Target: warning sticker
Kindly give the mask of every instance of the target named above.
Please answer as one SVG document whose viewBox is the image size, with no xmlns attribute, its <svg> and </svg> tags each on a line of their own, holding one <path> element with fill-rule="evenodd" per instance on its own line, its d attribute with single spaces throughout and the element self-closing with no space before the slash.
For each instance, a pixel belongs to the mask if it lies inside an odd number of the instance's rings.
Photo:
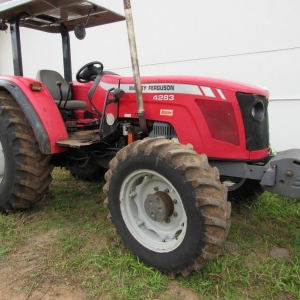
<svg viewBox="0 0 300 300">
<path fill-rule="evenodd" d="M 160 111 L 160 115 L 165 116 L 173 116 L 173 110 L 165 109 L 161 109 Z"/>
<path fill-rule="evenodd" d="M 115 120 L 115 118 L 113 114 L 112 113 L 108 113 L 106 117 L 106 121 L 108 125 L 113 125 Z"/>
</svg>

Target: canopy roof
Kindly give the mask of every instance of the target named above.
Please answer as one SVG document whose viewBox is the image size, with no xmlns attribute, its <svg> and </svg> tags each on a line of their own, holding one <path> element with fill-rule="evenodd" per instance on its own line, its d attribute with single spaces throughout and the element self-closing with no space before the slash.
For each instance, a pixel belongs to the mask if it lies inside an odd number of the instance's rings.
<svg viewBox="0 0 300 300">
<path fill-rule="evenodd" d="M 1 4 L 0 5 L 0 20 L 8 22 L 19 15 L 24 13 L 24 17 L 20 20 L 20 26 L 53 33 L 58 33 L 56 27 L 62 23 L 66 26 L 68 31 L 72 31 L 78 23 L 85 23 L 90 9 L 94 7 L 96 9 L 91 11 L 91 14 L 88 22 L 86 28 L 115 22 L 125 20 L 124 16 L 98 5 L 92 1 L 77 0 L 8 0 Z"/>
</svg>

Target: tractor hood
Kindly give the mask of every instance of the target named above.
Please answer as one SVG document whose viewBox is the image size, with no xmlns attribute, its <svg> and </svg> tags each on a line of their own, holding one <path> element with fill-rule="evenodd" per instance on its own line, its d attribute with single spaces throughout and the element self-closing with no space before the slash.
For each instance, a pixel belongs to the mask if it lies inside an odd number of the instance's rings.
<svg viewBox="0 0 300 300">
<path fill-rule="evenodd" d="M 253 94 L 264 96 L 265 98 L 269 99 L 269 91 L 265 88 L 257 86 L 229 80 L 196 76 L 169 75 L 167 76 L 142 76 L 141 79 L 143 93 L 151 93 L 154 91 L 167 92 L 169 89 L 173 92 L 193 94 L 203 93 L 200 90 L 207 91 L 207 94 L 212 94 L 211 89 L 216 90 L 216 94 L 223 90 L 231 91 L 235 93 L 237 92 Z M 101 87 L 107 90 L 115 86 L 117 81 L 121 80 L 121 87 L 126 93 L 135 91 L 134 81 L 134 77 L 123 77 L 116 79 L 115 75 L 109 76 L 103 78 L 100 84 Z"/>
<path fill-rule="evenodd" d="M 72 0 L 13 0 L 11 1 L 4 1 L 4 3 L 0 4 L 0 22 L 9 22 L 13 19 L 22 14 L 22 17 L 20 22 L 20 26 L 52 33 L 56 33 L 59 32 L 56 27 L 63 23 L 68 31 L 73 31 L 76 25 L 85 23 L 90 12 L 90 16 L 85 28 L 92 27 L 125 20 L 124 16 L 98 5 L 94 1 Z"/>
</svg>

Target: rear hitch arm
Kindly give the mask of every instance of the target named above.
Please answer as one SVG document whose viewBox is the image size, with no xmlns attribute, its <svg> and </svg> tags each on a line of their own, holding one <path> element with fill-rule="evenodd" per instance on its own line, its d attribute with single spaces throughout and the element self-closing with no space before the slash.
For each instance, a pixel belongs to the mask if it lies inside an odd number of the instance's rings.
<svg viewBox="0 0 300 300">
<path fill-rule="evenodd" d="M 275 157 L 269 157 L 266 164 L 249 164 L 245 162 L 227 161 L 218 161 L 210 160 L 210 165 L 218 168 L 221 176 L 225 176 L 258 180 L 265 190 L 291 198 L 300 198 L 300 149 L 291 149 L 280 152 Z"/>
<path fill-rule="evenodd" d="M 270 160 L 267 165 L 267 172 L 268 170 L 272 173 L 272 169 L 275 173 L 275 184 L 270 186 L 264 183 L 263 179 L 261 183 L 265 189 L 271 192 L 275 193 L 291 198 L 300 198 L 300 149 L 290 149 L 278 153 L 275 157 Z"/>
</svg>

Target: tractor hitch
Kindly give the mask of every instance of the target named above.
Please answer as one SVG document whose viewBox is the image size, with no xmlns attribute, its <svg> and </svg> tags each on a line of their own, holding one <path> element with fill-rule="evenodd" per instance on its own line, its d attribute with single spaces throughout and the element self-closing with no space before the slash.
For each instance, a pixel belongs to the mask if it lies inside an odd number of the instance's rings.
<svg viewBox="0 0 300 300">
<path fill-rule="evenodd" d="M 287 197 L 294 198 L 300 198 L 300 149 L 290 149 L 278 153 L 275 157 L 270 160 L 266 166 L 267 168 L 265 175 L 262 179 L 261 182 L 265 190 L 282 195 Z M 268 182 L 267 178 L 274 178 L 274 182 Z"/>
<path fill-rule="evenodd" d="M 265 190 L 291 198 L 300 198 L 300 149 L 291 149 L 280 152 L 274 157 L 271 156 L 267 157 L 264 163 L 250 164 L 245 162 L 233 161 L 218 161 L 210 160 L 210 165 L 218 168 L 221 178 L 231 178 L 250 179 L 259 181 Z"/>
</svg>

